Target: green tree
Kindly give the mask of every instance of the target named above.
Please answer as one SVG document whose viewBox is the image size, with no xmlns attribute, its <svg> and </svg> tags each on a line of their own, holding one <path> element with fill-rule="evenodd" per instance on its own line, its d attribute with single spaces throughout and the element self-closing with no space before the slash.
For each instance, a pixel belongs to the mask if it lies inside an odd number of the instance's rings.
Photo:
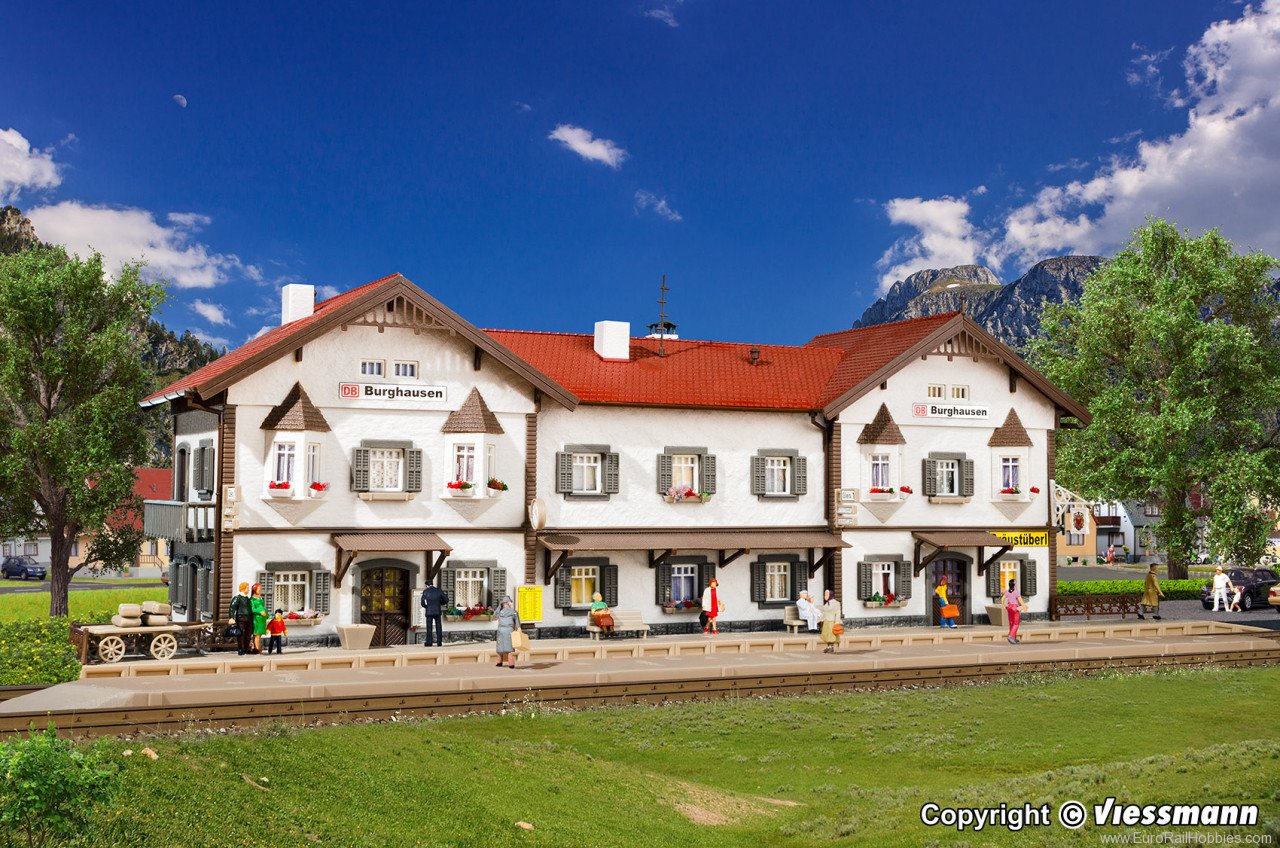
<svg viewBox="0 0 1280 848">
<path fill-rule="evenodd" d="M 1277 260 L 1258 251 L 1242 255 L 1215 229 L 1195 239 L 1170 223 L 1158 219 L 1135 231 L 1125 249 L 1086 281 L 1081 302 L 1045 306 L 1040 337 L 1031 344 L 1032 359 L 1058 385 L 1088 406 L 1093 418 L 1089 427 L 1060 434 L 1057 477 L 1089 498 L 1154 501 L 1162 515 L 1153 529 L 1167 555 L 1170 577 L 1183 578 L 1196 546 L 1198 517 L 1209 520 L 1209 537 L 1219 552 L 1247 556 L 1266 540 L 1258 535 L 1260 513 L 1276 503 L 1280 471 L 1280 306 L 1277 296 Z"/>
<path fill-rule="evenodd" d="M 141 507 L 133 493 L 134 469 L 148 454 L 143 412 L 136 404 L 149 387 L 150 375 L 143 361 L 146 325 L 165 295 L 163 284 L 142 281 L 139 265 L 126 265 L 114 279 L 106 280 L 98 253 L 82 260 L 56 247 L 40 247 L 0 257 L 0 533 L 48 535 L 51 541 L 51 616 L 66 616 L 70 576 L 84 567 L 115 567 L 135 556 L 142 534 L 124 515 Z M 72 543 L 86 530 L 93 539 L 83 564 L 69 566 Z"/>
</svg>

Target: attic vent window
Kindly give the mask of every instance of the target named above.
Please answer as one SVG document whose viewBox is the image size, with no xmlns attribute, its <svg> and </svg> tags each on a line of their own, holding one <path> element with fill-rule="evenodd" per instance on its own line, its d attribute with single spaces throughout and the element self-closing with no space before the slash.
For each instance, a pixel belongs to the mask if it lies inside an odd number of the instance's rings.
<svg viewBox="0 0 1280 848">
<path fill-rule="evenodd" d="M 754 366 L 759 364 L 760 354 L 760 348 L 756 346 L 751 347 L 749 352 L 750 360 L 750 364 Z"/>
</svg>

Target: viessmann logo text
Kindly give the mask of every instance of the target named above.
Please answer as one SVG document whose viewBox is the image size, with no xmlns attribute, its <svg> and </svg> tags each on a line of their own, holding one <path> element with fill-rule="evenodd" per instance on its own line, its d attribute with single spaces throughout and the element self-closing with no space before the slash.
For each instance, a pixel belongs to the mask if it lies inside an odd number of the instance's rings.
<svg viewBox="0 0 1280 848">
<path fill-rule="evenodd" d="M 340 383 L 340 397 L 344 399 L 356 399 L 389 401 L 406 400 L 413 401 L 442 402 L 446 400 L 447 394 L 446 386 L 408 386 L 377 384 Z"/>
</svg>

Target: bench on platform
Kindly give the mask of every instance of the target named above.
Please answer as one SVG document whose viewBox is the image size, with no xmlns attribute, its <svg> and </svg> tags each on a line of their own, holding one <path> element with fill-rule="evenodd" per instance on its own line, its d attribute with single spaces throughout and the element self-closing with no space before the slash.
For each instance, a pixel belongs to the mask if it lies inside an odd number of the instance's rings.
<svg viewBox="0 0 1280 848">
<path fill-rule="evenodd" d="M 798 633 L 803 628 L 807 629 L 807 622 L 799 618 L 798 607 L 794 605 L 785 606 L 783 623 L 788 633 Z"/>
<path fill-rule="evenodd" d="M 629 610 L 611 609 L 610 614 L 614 620 L 613 632 L 617 633 L 631 631 L 640 632 L 643 638 L 647 638 L 651 626 L 643 621 L 641 612 L 637 610 Z M 599 639 L 604 629 L 593 623 L 589 623 L 586 628 L 592 639 Z M 594 622 L 594 617 L 590 620 Z"/>
</svg>

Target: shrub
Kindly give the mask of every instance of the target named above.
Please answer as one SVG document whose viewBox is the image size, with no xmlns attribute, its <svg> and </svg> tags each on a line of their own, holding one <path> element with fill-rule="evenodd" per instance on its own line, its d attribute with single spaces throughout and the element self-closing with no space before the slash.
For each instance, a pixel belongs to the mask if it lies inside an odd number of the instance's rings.
<svg viewBox="0 0 1280 848">
<path fill-rule="evenodd" d="M 1141 594 L 1144 589 L 1144 580 L 1095 580 L 1093 581 L 1059 581 L 1057 585 L 1058 595 L 1097 595 L 1120 594 Z M 1164 593 L 1164 600 L 1199 600 L 1201 596 L 1201 588 L 1209 581 L 1202 579 L 1170 580 L 1158 580 L 1161 589 Z"/>
<path fill-rule="evenodd" d="M 26 685 L 55 684 L 77 679 L 80 674 L 81 666 L 69 641 L 69 626 L 66 618 L 27 620 L 0 624 L 0 685 Z"/>
<path fill-rule="evenodd" d="M 32 734 L 29 738 L 0 743 L 0 839 L 5 846 L 41 846 L 61 843 L 84 831 L 93 819 L 97 808 L 109 801 L 115 786 L 116 767 L 108 760 L 105 748 L 96 746 L 86 751 L 57 737 L 52 726 L 43 732 Z"/>
</svg>

